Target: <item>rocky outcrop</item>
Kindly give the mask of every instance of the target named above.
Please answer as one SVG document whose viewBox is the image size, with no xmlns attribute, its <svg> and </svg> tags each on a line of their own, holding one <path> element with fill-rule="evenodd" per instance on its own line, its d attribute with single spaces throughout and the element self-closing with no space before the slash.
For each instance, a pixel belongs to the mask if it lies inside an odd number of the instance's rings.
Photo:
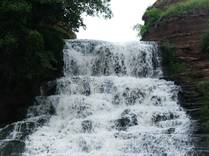
<svg viewBox="0 0 209 156">
<path fill-rule="evenodd" d="M 208 55 L 201 53 L 201 46 L 203 34 L 208 31 L 209 27 L 209 21 L 208 23 L 209 14 L 209 10 L 199 10 L 197 11 L 173 16 L 165 17 L 156 22 L 145 34 L 142 40 L 147 41 L 156 41 L 161 44 L 168 43 L 176 48 L 176 57 L 182 61 L 186 64 L 186 68 L 183 72 L 172 74 L 166 75 L 179 83 L 186 91 L 190 85 L 193 90 L 195 86 L 195 82 L 209 78 L 209 66 Z M 163 7 L 158 0 L 154 5 L 156 7 Z"/>
<path fill-rule="evenodd" d="M 152 41 L 156 41 L 162 44 L 164 43 L 168 43 L 176 48 L 176 57 L 186 64 L 186 68 L 183 72 L 172 74 L 166 75 L 177 82 L 182 87 L 185 92 L 191 92 L 190 94 L 185 95 L 185 98 L 193 102 L 197 101 L 197 106 L 200 104 L 199 99 L 195 98 L 197 93 L 196 84 L 200 81 L 209 79 L 209 63 L 208 59 L 209 57 L 205 54 L 201 52 L 201 46 L 202 42 L 203 34 L 208 31 L 209 27 L 209 21 L 208 23 L 209 14 L 209 10 L 202 10 L 198 12 L 193 12 L 186 14 L 164 18 L 157 22 L 145 35 L 143 39 L 144 40 Z M 191 107 L 195 107 L 193 103 L 191 103 Z"/>
<path fill-rule="evenodd" d="M 180 98 L 182 104 L 187 112 L 192 116 L 193 120 L 197 121 L 194 135 L 199 136 L 204 134 L 202 133 L 208 133 L 202 124 L 201 117 L 202 99 L 202 95 L 197 88 L 197 84 L 201 81 L 209 79 L 209 59 L 208 55 L 201 52 L 201 48 L 203 36 L 209 29 L 209 9 L 198 9 L 186 13 L 178 14 L 161 18 L 161 19 L 154 23 L 144 35 L 142 41 L 156 41 L 162 45 L 165 44 L 169 44 L 176 49 L 175 53 L 175 57 L 183 62 L 186 68 L 182 71 L 177 73 L 167 72 L 167 68 L 165 65 L 164 67 L 166 75 L 166 79 L 172 80 L 182 87 L 182 90 Z M 169 0 L 165 1 L 159 0 L 151 7 L 154 7 L 162 10 L 175 3 L 181 2 L 186 0 Z M 202 140 L 206 141 L 208 137 L 204 135 Z M 148 20 L 149 17 L 144 16 L 144 21 Z M 205 148 L 208 150 L 208 147 Z"/>
<path fill-rule="evenodd" d="M 198 59 L 201 58 L 202 54 L 200 54 L 200 50 L 202 38 L 203 34 L 208 31 L 209 27 L 209 21 L 208 23 L 209 14 L 209 10 L 200 10 L 202 11 L 188 13 L 186 14 L 178 15 L 169 17 L 165 17 L 159 21 L 154 24 L 145 35 L 143 39 L 143 40 L 147 40 L 163 42 L 168 42 L 176 47 L 179 55 L 184 60 L 193 61 Z"/>
</svg>

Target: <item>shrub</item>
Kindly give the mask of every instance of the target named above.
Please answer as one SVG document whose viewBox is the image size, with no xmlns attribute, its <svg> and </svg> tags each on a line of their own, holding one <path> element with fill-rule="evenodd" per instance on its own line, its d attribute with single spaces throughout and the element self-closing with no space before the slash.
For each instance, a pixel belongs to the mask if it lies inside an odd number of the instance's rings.
<svg viewBox="0 0 209 156">
<path fill-rule="evenodd" d="M 1 20 L 0 29 L 0 74 L 1 72 L 0 81 L 1 90 L 0 94 L 19 94 L 19 87 L 24 92 L 32 91 L 32 85 L 39 86 L 39 83 L 53 79 L 61 75 L 63 62 L 62 53 L 64 43 L 62 38 L 75 38 L 75 34 L 72 32 L 78 31 L 79 27 L 84 26 L 82 15 L 84 14 L 91 16 L 98 15 L 102 15 L 107 18 L 111 18 L 112 13 L 109 7 L 110 3 L 110 0 L 98 0 L 94 1 L 78 0 L 80 1 L 64 0 L 0 0 L 0 22 Z"/>
<path fill-rule="evenodd" d="M 143 37 L 146 32 L 148 32 L 148 31 L 153 24 L 160 19 L 164 17 L 173 16 L 173 15 L 177 15 L 194 11 L 195 10 L 209 9 L 209 0 L 185 0 L 185 1 L 170 5 L 166 9 L 162 10 L 161 10 L 157 8 L 152 7 L 148 8 L 146 12 L 145 13 L 146 21 L 145 19 L 145 24 L 141 26 L 140 33 L 142 37 Z"/>
<path fill-rule="evenodd" d="M 181 14 L 183 13 L 187 13 L 198 9 L 205 9 L 203 8 L 208 9 L 209 7 L 209 1 L 207 0 L 188 0 L 174 4 L 170 6 L 162 13 L 162 17 Z"/>
<path fill-rule="evenodd" d="M 140 25 L 140 33 L 143 38 L 144 35 L 150 28 L 154 23 L 160 19 L 162 11 L 160 9 L 154 8 L 149 8 L 145 13 L 145 17 L 148 19 L 146 20 L 144 25 Z"/>
</svg>

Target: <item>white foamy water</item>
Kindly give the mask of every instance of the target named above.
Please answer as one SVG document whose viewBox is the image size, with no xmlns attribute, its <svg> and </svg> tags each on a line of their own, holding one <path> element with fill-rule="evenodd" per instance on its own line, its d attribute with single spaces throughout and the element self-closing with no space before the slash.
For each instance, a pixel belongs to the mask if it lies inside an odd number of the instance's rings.
<svg viewBox="0 0 209 156">
<path fill-rule="evenodd" d="M 37 104 L 31 107 L 28 111 L 28 120 L 44 124 L 38 124 L 25 140 L 25 151 L 23 155 L 28 156 L 151 156 L 183 156 L 188 154 L 193 148 L 190 141 L 191 129 L 191 123 L 190 119 L 179 105 L 178 100 L 178 96 L 179 88 L 172 82 L 160 79 L 162 75 L 157 45 L 153 43 L 135 42 L 133 43 L 119 44 L 100 41 L 82 40 L 74 40 L 70 41 L 66 41 L 66 46 L 64 50 L 64 77 L 56 80 L 56 94 L 48 97 L 36 97 Z"/>
</svg>

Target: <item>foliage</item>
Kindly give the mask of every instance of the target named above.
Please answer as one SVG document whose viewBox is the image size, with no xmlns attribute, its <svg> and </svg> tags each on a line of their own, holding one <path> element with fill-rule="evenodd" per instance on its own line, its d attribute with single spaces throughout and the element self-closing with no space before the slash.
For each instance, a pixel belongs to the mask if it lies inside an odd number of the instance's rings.
<svg viewBox="0 0 209 156">
<path fill-rule="evenodd" d="M 180 2 L 172 5 L 168 7 L 165 11 L 164 13 L 163 11 L 162 17 L 181 14 L 183 13 L 186 13 L 199 9 L 199 10 L 204 9 L 208 9 L 209 7 L 209 1 L 207 0 L 185 0 L 187 1 Z"/>
<path fill-rule="evenodd" d="M 185 65 L 181 60 L 176 57 L 176 51 L 175 47 L 168 44 L 161 45 L 161 49 L 162 61 L 162 65 L 167 68 L 167 71 L 172 74 L 174 74 L 179 73 L 184 71 L 186 67 L 185 66 Z"/>
<path fill-rule="evenodd" d="M 1 0 L 0 3 L 0 58 L 0 74 L 1 72 L 0 83 L 1 87 L 11 92 L 11 88 L 23 86 L 27 86 L 26 82 L 30 83 L 40 81 L 48 80 L 57 76 L 62 70 L 63 61 L 62 60 L 63 38 L 75 38 L 73 31 L 77 31 L 79 27 L 84 26 L 82 14 L 93 16 L 100 14 L 106 18 L 110 18 L 112 14 L 109 5 L 110 0 L 36 0 Z"/>
<path fill-rule="evenodd" d="M 154 25 L 154 23 L 160 19 L 166 17 L 170 16 L 183 14 L 185 13 L 192 12 L 196 10 L 209 9 L 209 1 L 207 0 L 186 0 L 181 2 L 175 3 L 162 10 L 157 8 L 152 7 L 147 9 L 147 10 L 145 13 L 145 18 L 146 16 L 145 23 L 145 24 L 141 26 L 140 33 L 142 37 L 150 28 L 150 27 Z"/>
<path fill-rule="evenodd" d="M 154 8 L 150 8 L 145 12 L 145 16 L 147 19 L 144 24 L 145 25 L 140 25 L 140 35 L 143 37 L 144 34 L 149 30 L 152 25 L 153 27 L 153 24 L 161 18 L 162 11 L 160 9 Z"/>
<path fill-rule="evenodd" d="M 94 16 L 98 16 L 96 15 L 101 14 L 106 18 L 111 18 L 112 14 L 111 10 L 109 8 L 110 3 L 109 5 L 110 0 L 74 0 L 76 1 L 68 0 L 61 0 L 64 1 L 64 6 L 67 10 L 66 12 L 65 10 L 64 23 L 65 23 L 71 27 L 74 31 L 77 31 L 77 27 L 78 28 L 81 26 L 85 26 L 83 22 L 82 16 L 81 18 L 82 13 L 85 13 L 87 15 Z"/>
</svg>

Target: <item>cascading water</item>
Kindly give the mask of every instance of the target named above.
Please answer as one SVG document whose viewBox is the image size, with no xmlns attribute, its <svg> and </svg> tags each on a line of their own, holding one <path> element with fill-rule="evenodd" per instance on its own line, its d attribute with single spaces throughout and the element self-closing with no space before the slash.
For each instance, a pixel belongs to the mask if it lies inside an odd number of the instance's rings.
<svg viewBox="0 0 209 156">
<path fill-rule="evenodd" d="M 191 129 L 191 123 L 190 119 L 182 108 L 178 105 L 178 94 L 179 88 L 171 82 L 159 79 L 162 75 L 157 46 L 153 43 L 138 42 L 123 44 L 115 44 L 101 41 L 81 40 L 66 41 L 66 46 L 64 50 L 64 77 L 56 81 L 56 95 L 35 98 L 38 103 L 28 109 L 28 118 L 24 121 L 11 125 L 13 130 L 0 142 L 0 148 L 5 146 L 5 141 L 18 140 L 24 140 L 25 147 L 22 155 L 27 156 L 142 156 L 157 156 L 161 155 L 166 156 L 180 156 L 187 155 L 192 149 L 190 135 L 192 134 Z M 6 130 L 4 128 L 0 130 L 0 137 Z"/>
</svg>

